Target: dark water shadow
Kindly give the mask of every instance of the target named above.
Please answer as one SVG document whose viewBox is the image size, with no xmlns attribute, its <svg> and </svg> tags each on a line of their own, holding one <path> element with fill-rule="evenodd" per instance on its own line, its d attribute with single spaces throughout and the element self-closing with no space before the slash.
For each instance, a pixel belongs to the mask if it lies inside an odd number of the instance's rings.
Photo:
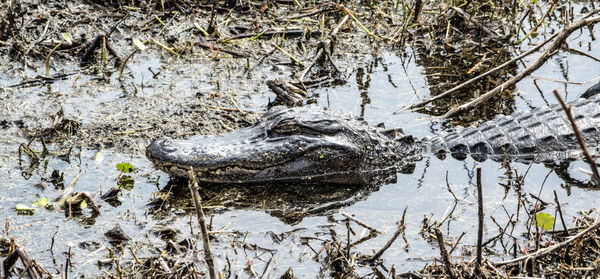
<svg viewBox="0 0 600 279">
<path fill-rule="evenodd" d="M 437 42 L 417 44 L 415 49 L 416 55 L 415 63 L 423 67 L 423 75 L 427 80 L 431 98 L 438 95 L 513 58 L 514 54 L 509 47 L 498 42 L 490 40 L 474 41 L 466 41 L 459 45 L 451 45 L 439 40 Z M 437 100 L 419 110 L 419 112 L 434 116 L 439 116 L 444 114 L 449 110 L 457 105 L 465 103 L 485 93 L 508 80 L 518 72 L 518 66 L 514 63 L 503 69 L 465 87 L 451 96 Z M 481 120 L 488 120 L 499 114 L 511 114 L 515 107 L 515 100 L 512 92 L 513 88 L 504 88 L 504 92 L 489 100 L 485 105 L 459 115 L 458 120 L 462 123 L 468 123 Z"/>
<path fill-rule="evenodd" d="M 331 184 L 304 182 L 298 183 L 284 183 L 286 182 L 251 184 L 223 184 L 201 183 L 199 191 L 202 199 L 203 207 L 210 208 L 214 211 L 243 210 L 252 210 L 263 211 L 287 224 L 298 224 L 304 217 L 329 215 L 336 212 L 340 209 L 366 199 L 370 195 L 379 190 L 382 185 L 396 183 L 396 169 L 389 170 L 369 173 L 368 182 L 361 184 Z M 157 198 L 149 203 L 152 214 L 160 215 L 164 208 L 174 208 L 188 210 L 193 210 L 194 206 L 191 200 L 187 179 L 171 178 L 167 185 L 156 194 Z"/>
</svg>

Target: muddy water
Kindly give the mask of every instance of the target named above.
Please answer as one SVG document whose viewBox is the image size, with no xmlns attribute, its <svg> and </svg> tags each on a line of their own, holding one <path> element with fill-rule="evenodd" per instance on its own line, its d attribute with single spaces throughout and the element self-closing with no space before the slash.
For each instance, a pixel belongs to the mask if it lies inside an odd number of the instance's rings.
<svg viewBox="0 0 600 279">
<path fill-rule="evenodd" d="M 186 188 L 171 187 L 168 176 L 154 169 L 143 155 L 143 147 L 155 135 L 162 111 L 171 112 L 181 107 L 181 119 L 164 119 L 184 128 L 171 130 L 178 136 L 186 135 L 186 123 L 204 121 L 207 133 L 223 129 L 219 122 L 184 116 L 188 113 L 197 113 L 191 108 L 235 107 L 228 97 L 232 94 L 241 108 L 258 112 L 265 110 L 268 100 L 274 97 L 264 85 L 246 86 L 258 80 L 286 76 L 266 66 L 249 78 L 233 65 L 229 74 L 212 74 L 212 63 L 231 63 L 225 59 L 218 61 L 209 59 L 179 60 L 158 54 L 147 54 L 131 63 L 126 82 L 119 81 L 116 72 L 99 69 L 95 72 L 80 73 L 49 85 L 38 87 L 10 88 L 0 92 L 4 115 L 0 138 L 0 218 L 9 222 L 9 234 L 40 264 L 53 273 L 58 273 L 70 249 L 72 265 L 69 276 L 115 272 L 109 266 L 98 265 L 98 261 L 109 258 L 110 251 L 122 256 L 121 262 L 134 260 L 129 251 L 118 244 L 111 243 L 104 233 L 118 224 L 132 240 L 128 243 L 139 257 L 154 255 L 166 244 L 160 233 L 166 228 L 174 232 L 177 240 L 193 237 L 199 230 L 190 215 L 190 203 Z M 447 182 L 458 200 L 452 216 L 443 228 L 451 241 L 465 233 L 454 255 L 468 258 L 476 238 L 477 212 L 475 182 L 475 167 L 482 166 L 485 209 L 485 240 L 495 236 L 511 217 L 515 221 L 513 234 L 520 246 L 528 245 L 525 237 L 527 216 L 522 206 L 533 207 L 536 201 L 530 193 L 549 203 L 554 200 L 554 190 L 563 205 L 563 212 L 567 224 L 578 211 L 598 207 L 600 192 L 580 187 L 560 177 L 547 166 L 512 163 L 508 166 L 493 161 L 477 162 L 469 158 L 463 161 L 425 156 L 410 174 L 397 174 L 397 181 L 379 188 L 323 215 L 304 215 L 301 208 L 292 210 L 293 220 L 281 216 L 269 196 L 257 198 L 251 205 L 215 199 L 207 202 L 215 237 L 213 247 L 219 270 L 248 277 L 254 272 L 260 275 L 269 261 L 274 277 L 291 268 L 297 277 L 311 278 L 322 272 L 324 252 L 318 252 L 335 234 L 338 241 L 346 241 L 349 233 L 342 215 L 335 212 L 340 208 L 386 233 L 366 240 L 351 249 L 351 253 L 370 254 L 381 248 L 393 234 L 405 207 L 408 246 L 399 238 L 386 252 L 378 271 L 385 274 L 394 267 L 397 273 L 420 268 L 438 255 L 437 247 L 420 233 L 424 216 L 431 220 L 441 220 L 451 211 L 455 200 L 447 189 Z M 313 90 L 319 105 L 361 116 L 373 124 L 384 122 L 387 127 L 402 127 L 406 133 L 421 137 L 434 135 L 452 125 L 433 119 L 430 114 L 398 110 L 428 96 L 434 81 L 425 72 L 434 65 L 423 64 L 416 49 L 404 49 L 405 55 L 388 50 L 377 55 L 365 53 L 353 61 L 337 61 L 348 82 L 343 85 Z M 500 106 L 511 110 L 524 110 L 556 102 L 548 92 L 556 88 L 568 100 L 573 100 L 596 81 L 581 85 L 559 81 L 585 82 L 600 77 L 600 68 L 589 58 L 563 52 L 557 55 L 527 79 L 518 84 L 511 99 Z M 29 160 L 24 154 L 19 164 L 19 145 L 28 143 L 26 132 L 18 120 L 24 119 L 26 125 L 47 127 L 55 121 L 53 115 L 62 108 L 67 118 L 79 120 L 85 127 L 107 122 L 120 129 L 111 134 L 131 133 L 131 137 L 123 142 L 115 141 L 118 148 L 92 146 L 73 149 L 66 159 L 55 156 L 67 150 L 61 145 L 49 143 L 50 154 L 37 166 L 28 170 Z M 65 210 L 36 208 L 34 214 L 21 214 L 15 210 L 17 204 L 29 205 L 41 198 L 53 199 L 63 191 L 50 183 L 40 189 L 39 183 L 48 179 L 54 170 L 63 174 L 66 187 L 81 173 L 74 191 L 90 191 L 101 208 L 101 215 L 92 218 L 89 208 L 66 219 Z M 104 201 L 98 197 L 117 184 L 118 171 L 115 166 L 122 161 L 134 165 L 134 187 L 119 194 L 117 204 Z M 23 72 L 5 65 L 0 83 L 11 85 L 43 73 L 43 67 Z M 587 30 L 569 42 L 570 46 L 600 57 L 600 43 L 591 40 Z M 567 170 L 570 175 L 580 180 L 587 180 L 582 162 L 572 162 Z M 362 228 L 351 223 L 350 241 L 355 241 L 369 234 Z M 522 188 L 514 182 L 515 168 L 520 175 L 527 173 Z M 499 259 L 507 253 L 499 242 L 492 251 Z M 358 265 L 357 272 L 365 276 L 374 270 Z M 44 148 L 38 139 L 30 144 L 33 150 L 40 151 Z M 157 199 L 170 190 L 171 198 L 164 202 Z M 118 126 L 118 120 L 133 117 L 132 122 Z M 202 267 L 198 255 L 187 255 Z M 551 204 L 545 211 L 554 215 L 554 208 Z M 529 65 L 536 57 L 523 59 Z M 510 250 L 514 242 L 503 243 Z M 161 78 L 153 78 L 157 71 L 161 72 Z M 127 151 L 122 147 L 134 142 Z M 226 101 L 214 101 L 217 96 Z M 228 126 L 242 123 L 232 121 Z M 524 200 L 519 209 L 518 200 Z M 597 26 L 595 36 L 600 36 Z"/>
</svg>

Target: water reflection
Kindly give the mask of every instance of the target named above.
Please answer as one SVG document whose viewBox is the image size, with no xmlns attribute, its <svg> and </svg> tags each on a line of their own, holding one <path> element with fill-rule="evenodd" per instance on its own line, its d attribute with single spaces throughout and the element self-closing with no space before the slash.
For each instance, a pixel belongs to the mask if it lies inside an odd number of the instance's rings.
<svg viewBox="0 0 600 279">
<path fill-rule="evenodd" d="M 485 44 L 477 44 L 473 43 L 455 47 L 445 43 L 437 43 L 433 49 L 425 45 L 418 45 L 416 49 L 416 56 L 415 63 L 423 67 L 429 88 L 430 96 L 436 96 L 511 59 L 514 55 L 509 48 L 503 45 L 497 45 L 492 42 Z M 518 66 L 513 64 L 506 68 L 488 76 L 466 87 L 450 97 L 440 99 L 433 102 L 419 111 L 434 116 L 441 116 L 456 105 L 463 104 L 505 82 L 513 75 L 517 73 Z M 460 120 L 467 122 L 490 119 L 497 114 L 512 114 L 515 101 L 512 92 L 513 88 L 507 88 L 503 93 L 489 101 L 483 106 L 460 116 Z"/>
<path fill-rule="evenodd" d="M 360 117 L 364 117 L 365 110 L 365 106 L 371 103 L 368 92 L 369 90 L 371 78 L 371 74 L 373 70 L 373 62 L 371 62 L 367 68 L 367 71 L 363 68 L 357 68 L 355 76 L 356 78 L 356 83 L 362 100 L 361 104 Z M 374 59 L 375 62 L 378 59 Z"/>
<path fill-rule="evenodd" d="M 396 168 L 383 171 L 365 173 L 366 183 L 356 185 L 312 183 L 280 183 L 247 185 L 249 184 L 215 184 L 201 183 L 199 191 L 203 201 L 203 206 L 223 210 L 253 209 L 266 212 L 287 224 L 296 224 L 306 217 L 317 215 L 327 215 L 365 199 L 372 193 L 378 191 L 382 185 L 396 183 Z M 188 209 L 193 208 L 186 180 L 175 178 L 171 178 L 167 185 L 160 190 L 156 198 L 150 204 L 156 213 L 160 214 L 159 209 L 172 208 Z"/>
</svg>

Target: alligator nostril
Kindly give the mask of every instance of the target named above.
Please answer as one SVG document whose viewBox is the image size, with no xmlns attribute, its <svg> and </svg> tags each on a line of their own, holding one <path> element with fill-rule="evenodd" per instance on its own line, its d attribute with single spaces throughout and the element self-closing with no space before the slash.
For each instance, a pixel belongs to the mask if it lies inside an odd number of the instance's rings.
<svg viewBox="0 0 600 279">
<path fill-rule="evenodd" d="M 172 144 L 173 140 L 170 138 L 162 138 L 158 139 L 160 145 L 163 145 L 172 146 Z"/>
<path fill-rule="evenodd" d="M 176 145 L 173 140 L 173 139 L 166 137 L 162 138 L 160 138 L 155 141 L 155 144 L 161 148 L 164 152 L 173 152 L 177 150 Z"/>
</svg>

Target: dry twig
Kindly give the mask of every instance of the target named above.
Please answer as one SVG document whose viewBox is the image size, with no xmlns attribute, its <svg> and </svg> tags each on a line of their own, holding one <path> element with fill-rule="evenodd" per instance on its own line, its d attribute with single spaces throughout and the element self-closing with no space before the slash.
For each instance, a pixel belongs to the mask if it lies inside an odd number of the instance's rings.
<svg viewBox="0 0 600 279">
<path fill-rule="evenodd" d="M 482 252 L 483 230 L 483 223 L 484 219 L 483 204 L 482 191 L 481 170 L 482 172 L 481 166 L 477 166 L 476 171 L 477 186 L 478 210 L 478 224 L 477 247 L 475 267 L 475 270 L 478 271 L 480 267 L 482 260 Z"/>
<path fill-rule="evenodd" d="M 468 14 L 462 9 L 458 7 L 452 7 L 452 9 L 458 13 L 461 16 L 475 25 L 486 33 L 491 37 L 496 39 L 500 38 L 500 36 L 488 28 L 486 27 L 470 15 Z"/>
<path fill-rule="evenodd" d="M 209 241 L 208 231 L 206 227 L 205 216 L 202 209 L 201 200 L 198 191 L 199 186 L 194 173 L 193 167 L 188 171 L 189 177 L 188 185 L 193 199 L 196 210 L 198 220 L 202 235 L 204 254 L 204 258 L 207 264 L 210 278 L 212 279 L 216 279 L 217 277 L 215 270 L 213 254 L 212 253 Z"/>
<path fill-rule="evenodd" d="M 600 185 L 600 175 L 598 169 L 594 160 L 590 153 L 580 132 L 576 124 L 573 114 L 571 106 L 567 105 L 556 90 L 553 90 L 553 93 L 559 102 L 561 106 L 565 112 L 571 124 L 576 137 L 579 144 L 590 167 L 593 174 L 593 179 L 596 183 L 596 185 Z"/>
<path fill-rule="evenodd" d="M 365 223 L 358 219 L 343 211 L 341 211 L 340 214 L 344 216 L 353 221 L 359 225 L 373 232 L 378 233 L 382 233 L 381 231 Z"/>
<path fill-rule="evenodd" d="M 374 261 L 381 257 L 383 254 L 391 245 L 399 235 L 403 233 L 406 227 L 405 224 L 405 219 L 407 207 L 405 207 L 401 220 L 397 224 L 397 229 L 393 236 L 388 241 L 379 251 L 370 258 L 371 261 Z"/>
<path fill-rule="evenodd" d="M 321 44 L 321 46 L 317 52 L 313 60 L 304 70 L 300 75 L 298 79 L 302 82 L 303 82 L 305 77 L 307 74 L 312 68 L 323 56 L 327 54 L 327 50 L 332 48 L 331 47 L 332 41 L 337 34 L 341 28 L 347 21 L 350 15 L 346 15 L 338 24 L 332 31 L 330 35 L 328 40 Z"/>
<path fill-rule="evenodd" d="M 452 268 L 452 264 L 449 258 L 449 256 L 445 247 L 444 241 L 442 233 L 438 227 L 435 227 L 434 230 L 438 244 L 440 249 L 440 253 L 445 269 L 446 274 L 449 278 L 453 279 L 457 277 L 453 274 Z"/>
</svg>

